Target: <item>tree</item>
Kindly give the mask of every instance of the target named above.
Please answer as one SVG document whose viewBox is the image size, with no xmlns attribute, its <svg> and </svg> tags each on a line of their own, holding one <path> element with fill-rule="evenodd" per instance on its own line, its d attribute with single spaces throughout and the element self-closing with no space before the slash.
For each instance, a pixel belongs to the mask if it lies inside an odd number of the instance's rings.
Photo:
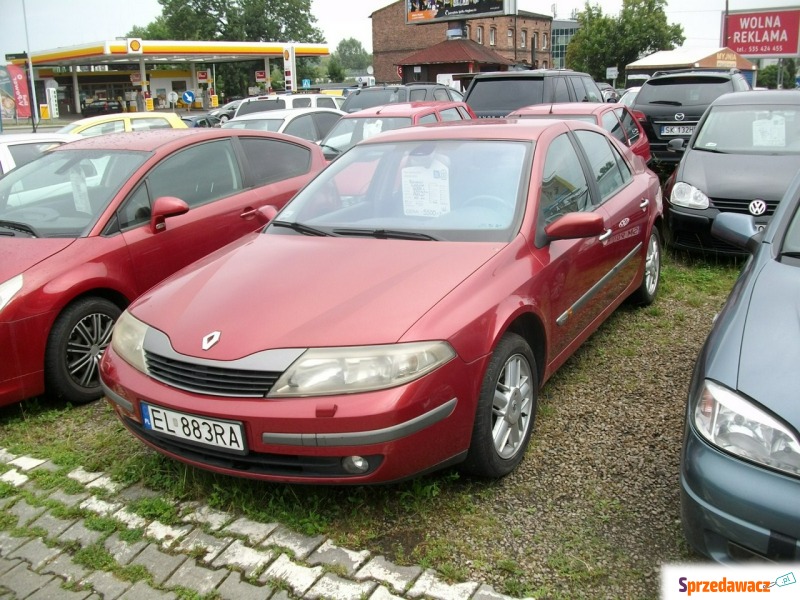
<svg viewBox="0 0 800 600">
<path fill-rule="evenodd" d="M 347 71 L 363 71 L 372 63 L 372 57 L 363 47 L 360 41 L 354 38 L 348 38 L 340 41 L 334 53 L 340 63 L 342 68 Z"/>
<path fill-rule="evenodd" d="M 160 15 L 153 21 L 146 26 L 134 26 L 126 35 L 126 37 L 133 38 L 141 38 L 147 40 L 165 40 L 174 39 L 171 34 L 164 17 Z"/>
<path fill-rule="evenodd" d="M 657 51 L 674 49 L 685 41 L 681 25 L 668 23 L 665 11 L 666 0 L 623 0 L 622 10 L 616 18 L 604 15 L 599 5 L 590 6 L 587 0 L 584 11 L 577 15 L 580 28 L 567 46 L 566 64 L 569 68 L 590 73 L 596 80 L 605 80 L 606 68 L 615 66 L 621 74 L 628 64 Z"/>
<path fill-rule="evenodd" d="M 796 72 L 796 64 L 794 59 L 784 59 L 778 64 L 772 64 L 764 67 L 758 71 L 756 85 L 760 87 L 764 87 L 777 90 L 779 81 L 779 70 L 782 70 L 782 77 L 781 81 L 782 89 L 794 89 L 796 86 L 795 80 Z"/>
<path fill-rule="evenodd" d="M 343 82 L 345 78 L 346 73 L 339 59 L 337 54 L 333 54 L 328 62 L 327 73 L 328 78 L 333 82 Z"/>
</svg>

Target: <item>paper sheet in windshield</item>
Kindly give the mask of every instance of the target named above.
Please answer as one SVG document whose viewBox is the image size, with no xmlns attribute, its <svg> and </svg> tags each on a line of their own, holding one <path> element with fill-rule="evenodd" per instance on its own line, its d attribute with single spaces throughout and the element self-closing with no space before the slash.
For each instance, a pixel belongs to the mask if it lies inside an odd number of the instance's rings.
<svg viewBox="0 0 800 600">
<path fill-rule="evenodd" d="M 434 160 L 427 166 L 410 166 L 402 169 L 402 187 L 404 216 L 410 216 L 437 217 L 450 211 L 449 176 L 449 170 L 444 163 Z"/>
</svg>

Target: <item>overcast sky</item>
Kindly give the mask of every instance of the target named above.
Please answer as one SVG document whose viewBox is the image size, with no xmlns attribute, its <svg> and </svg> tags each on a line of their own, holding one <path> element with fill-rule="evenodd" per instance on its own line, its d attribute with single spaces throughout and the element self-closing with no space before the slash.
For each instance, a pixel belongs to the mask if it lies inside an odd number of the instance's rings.
<svg viewBox="0 0 800 600">
<path fill-rule="evenodd" d="M 161 14 L 161 7 L 157 0 L 139 0 L 111 3 L 107 0 L 0 0 L 0 65 L 6 53 L 16 53 L 29 49 L 33 52 L 112 39 L 124 35 L 134 26 L 145 26 Z M 360 41 L 367 51 L 372 52 L 370 13 L 391 4 L 392 0 L 349 0 L 342 2 L 331 0 L 312 0 L 311 5 L 316 24 L 324 33 L 332 51 L 342 39 L 353 37 Z M 721 16 L 725 9 L 726 0 L 668 0 L 666 13 L 669 22 L 683 25 L 686 38 L 684 46 L 696 48 L 714 48 L 719 46 Z M 544 14 L 553 14 L 553 6 L 559 19 L 568 19 L 574 9 L 582 10 L 586 2 L 575 0 L 517 0 L 517 9 Z M 727 0 L 728 10 L 735 11 L 797 6 L 799 0 Z M 600 4 L 605 15 L 617 15 L 623 0 L 595 0 L 589 4 Z"/>
</svg>

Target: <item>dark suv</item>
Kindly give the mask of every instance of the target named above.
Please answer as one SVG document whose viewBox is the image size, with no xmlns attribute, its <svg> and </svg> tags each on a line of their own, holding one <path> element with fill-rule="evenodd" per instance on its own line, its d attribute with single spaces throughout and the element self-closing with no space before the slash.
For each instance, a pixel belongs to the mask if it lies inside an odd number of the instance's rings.
<svg viewBox="0 0 800 600">
<path fill-rule="evenodd" d="M 436 100 L 449 101 L 463 101 L 463 95 L 457 90 L 447 85 L 435 83 L 409 83 L 407 84 L 383 85 L 361 88 L 351 91 L 347 96 L 340 110 L 350 113 L 380 105 L 401 102 L 428 101 Z"/>
<path fill-rule="evenodd" d="M 538 69 L 533 70 L 490 72 L 476 74 L 467 88 L 464 99 L 479 118 L 488 118 L 503 117 L 515 110 L 524 106 L 548 103 L 579 102 L 604 102 L 603 96 L 596 83 L 589 74 L 563 69 Z"/>
<path fill-rule="evenodd" d="M 708 106 L 718 97 L 727 92 L 751 90 L 750 85 L 739 70 L 721 71 L 689 69 L 656 73 L 642 85 L 631 108 L 647 134 L 654 161 L 673 165 L 680 161 L 680 155 L 668 150 L 667 145 L 671 139 L 689 139 L 694 131 L 696 125 Z"/>
</svg>

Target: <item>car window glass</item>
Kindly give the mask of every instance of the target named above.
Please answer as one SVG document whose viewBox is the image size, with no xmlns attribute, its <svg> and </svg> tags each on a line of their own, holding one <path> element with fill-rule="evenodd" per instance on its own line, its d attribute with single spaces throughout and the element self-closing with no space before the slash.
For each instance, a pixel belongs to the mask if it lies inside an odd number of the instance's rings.
<svg viewBox="0 0 800 600">
<path fill-rule="evenodd" d="M 447 89 L 436 88 L 433 92 L 433 99 L 436 100 L 446 101 L 450 99 Z"/>
<path fill-rule="evenodd" d="M 715 107 L 711 108 L 698 131 L 693 147 L 714 152 L 755 154 L 796 153 L 800 152 L 800 109 L 781 107 L 768 107 L 757 105 L 740 105 L 742 106 Z"/>
<path fill-rule="evenodd" d="M 466 120 L 471 119 L 472 117 L 464 107 L 459 106 L 457 109 L 460 115 L 461 115 L 461 119 Z"/>
<path fill-rule="evenodd" d="M 722 94 L 733 90 L 733 86 L 729 79 L 717 77 L 685 76 L 687 77 L 661 79 L 654 77 L 643 84 L 636 98 L 636 105 L 643 105 L 668 102 L 672 105 L 677 106 L 707 105 Z"/>
<path fill-rule="evenodd" d="M 504 111 L 504 115 L 522 106 L 542 103 L 544 86 L 542 77 L 525 77 L 508 79 L 498 78 L 474 79 L 470 90 L 469 103 L 474 111 Z"/>
<path fill-rule="evenodd" d="M 15 144 L 8 146 L 8 150 L 14 160 L 14 164 L 18 167 L 22 165 L 26 164 L 36 158 L 50 148 L 60 145 L 60 142 L 46 142 L 42 143 L 32 142 L 23 144 Z"/>
<path fill-rule="evenodd" d="M 464 95 L 460 92 L 457 90 L 453 88 L 449 88 L 448 91 L 451 100 L 458 101 L 463 101 Z"/>
<path fill-rule="evenodd" d="M 147 177 L 149 191 L 153 199 L 163 196 L 173 196 L 182 199 L 191 207 L 201 205 L 242 190 L 242 182 L 231 140 L 225 139 L 195 145 L 172 155 L 152 170 Z"/>
<path fill-rule="evenodd" d="M 302 146 L 279 140 L 244 137 L 240 139 L 254 184 L 258 186 L 302 175 L 309 171 L 311 162 L 311 154 L 309 149 Z"/>
<path fill-rule="evenodd" d="M 312 99 L 309 97 L 295 97 L 292 102 L 292 108 L 306 108 L 312 106 Z"/>
<path fill-rule="evenodd" d="M 581 84 L 583 84 L 585 90 L 586 96 L 589 102 L 603 102 L 602 94 L 599 89 L 596 85 L 590 78 L 586 77 L 580 77 L 576 79 L 578 79 Z"/>
<path fill-rule="evenodd" d="M 426 98 L 426 90 L 423 88 L 414 88 L 408 91 L 408 97 L 409 101 L 424 101 Z"/>
<path fill-rule="evenodd" d="M 623 108 L 618 108 L 613 111 L 616 113 L 622 124 L 623 129 L 625 132 L 630 144 L 633 144 L 640 136 L 640 130 L 636 121 L 631 112 Z"/>
<path fill-rule="evenodd" d="M 440 111 L 440 119 L 443 121 L 456 121 L 463 120 L 461 113 L 455 108 L 451 108 Z"/>
<path fill-rule="evenodd" d="M 11 171 L 0 179 L 0 219 L 29 224 L 45 237 L 75 237 L 107 207 L 114 195 L 133 173 L 147 158 L 147 153 L 127 151 L 76 150 L 67 152 L 59 151 L 46 153 L 36 160 Z"/>
<path fill-rule="evenodd" d="M 131 119 L 131 131 L 138 131 L 158 129 L 164 129 L 171 128 L 170 124 L 166 119 L 154 117 L 154 118 Z"/>
<path fill-rule="evenodd" d="M 308 140 L 316 140 L 316 132 L 311 115 L 302 115 L 289 122 L 289 123 L 284 130 L 284 133 L 302 138 Z"/>
<path fill-rule="evenodd" d="M 568 92 L 566 80 L 564 77 L 553 77 L 553 101 L 557 103 L 560 102 L 569 102 L 570 100 L 569 92 Z"/>
<path fill-rule="evenodd" d="M 323 139 L 340 119 L 340 115 L 335 113 L 322 112 L 312 115 L 318 132 L 318 139 Z"/>
<path fill-rule="evenodd" d="M 612 110 L 602 114 L 602 127 L 623 144 L 628 145 L 627 138 L 620 122 Z"/>
<path fill-rule="evenodd" d="M 541 230 L 547 224 L 564 214 L 571 212 L 589 211 L 594 208 L 590 200 L 588 184 L 580 161 L 577 152 L 567 134 L 562 134 L 553 141 L 548 148 L 542 179 L 538 223 Z"/>
<path fill-rule="evenodd" d="M 151 214 L 151 203 L 147 188 L 144 184 L 140 184 L 136 189 L 126 200 L 118 212 L 119 227 L 124 230 L 133 227 L 149 222 Z"/>
<path fill-rule="evenodd" d="M 317 98 L 317 106 L 325 108 L 337 108 L 333 98 L 320 97 L 321 98 Z"/>
<path fill-rule="evenodd" d="M 587 102 L 588 100 L 585 88 L 582 81 L 579 77 L 571 77 L 567 78 L 572 86 L 575 96 L 575 100 L 579 102 Z"/>
<path fill-rule="evenodd" d="M 594 132 L 583 130 L 574 132 L 579 141 L 589 162 L 592 175 L 597 183 L 600 194 L 601 203 L 608 199 L 619 189 L 623 186 L 626 180 L 621 169 L 613 148 L 604 135 Z"/>
<path fill-rule="evenodd" d="M 124 132 L 124 122 L 121 120 L 117 120 L 90 126 L 79 132 L 81 136 L 90 137 L 109 133 Z"/>
<path fill-rule="evenodd" d="M 419 117 L 418 122 L 420 124 L 430 123 L 434 123 L 437 122 L 437 118 L 435 114 L 436 113 L 428 113 L 430 114 L 423 115 Z"/>
</svg>

